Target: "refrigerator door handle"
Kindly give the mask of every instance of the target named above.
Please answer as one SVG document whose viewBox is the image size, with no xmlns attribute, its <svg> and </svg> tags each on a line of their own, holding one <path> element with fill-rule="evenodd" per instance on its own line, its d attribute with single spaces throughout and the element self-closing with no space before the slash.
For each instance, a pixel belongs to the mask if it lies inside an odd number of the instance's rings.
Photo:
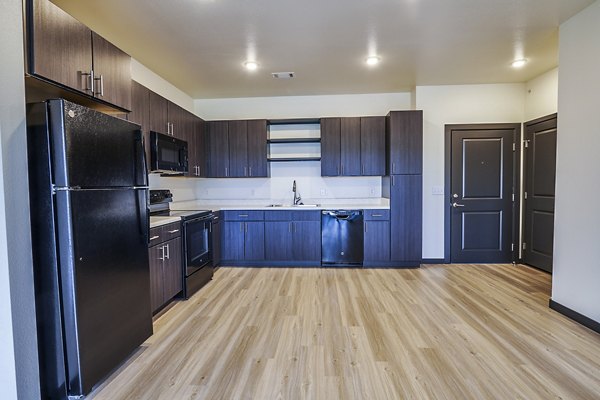
<svg viewBox="0 0 600 400">
<path fill-rule="evenodd" d="M 135 141 L 136 141 L 135 148 L 135 155 L 134 159 L 135 165 L 135 181 L 136 185 L 144 186 L 148 186 L 148 180 L 147 167 L 144 147 L 143 136 L 141 131 L 137 131 Z"/>
</svg>

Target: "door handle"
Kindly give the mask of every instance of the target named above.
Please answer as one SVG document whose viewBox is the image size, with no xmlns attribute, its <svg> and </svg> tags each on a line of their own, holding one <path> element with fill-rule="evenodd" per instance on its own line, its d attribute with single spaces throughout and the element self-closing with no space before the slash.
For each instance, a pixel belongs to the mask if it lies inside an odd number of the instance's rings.
<svg viewBox="0 0 600 400">
<path fill-rule="evenodd" d="M 453 205 L 451 206 L 455 208 L 460 207 L 465 207 L 465 205 L 457 203 L 458 202 L 454 202 L 450 205 Z"/>
<path fill-rule="evenodd" d="M 159 238 L 160 236 L 158 235 L 157 235 L 150 237 L 149 241 L 150 240 L 151 241 Z"/>
<path fill-rule="evenodd" d="M 168 233 L 172 234 L 176 233 L 180 231 L 179 229 L 175 229 L 173 230 L 169 230 Z"/>
<path fill-rule="evenodd" d="M 169 244 L 168 244 L 164 247 L 166 247 L 166 251 L 164 257 L 164 259 L 170 259 L 170 257 Z"/>
<path fill-rule="evenodd" d="M 161 246 L 160 248 L 161 252 L 161 256 L 158 259 L 162 261 L 166 260 L 165 259 L 165 247 L 167 246 Z"/>
</svg>

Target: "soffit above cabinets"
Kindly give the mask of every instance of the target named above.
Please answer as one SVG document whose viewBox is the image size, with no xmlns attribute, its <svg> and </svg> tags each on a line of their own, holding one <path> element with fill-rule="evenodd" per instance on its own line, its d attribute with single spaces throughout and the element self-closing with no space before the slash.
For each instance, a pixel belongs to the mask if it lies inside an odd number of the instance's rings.
<svg viewBox="0 0 600 400">
<path fill-rule="evenodd" d="M 58 5 L 128 53 L 134 58 L 194 98 L 274 96 L 394 92 L 407 90 L 415 85 L 524 82 L 556 66 L 558 62 L 558 26 L 594 1 L 590 0 L 331 0 L 324 1 L 258 0 L 249 1 L 219 0 L 186 0 L 174 1 L 152 0 L 53 0 Z M 294 79 L 273 79 L 271 72 L 294 71 Z M 530 61 L 523 69 L 511 68 L 511 61 L 525 57 Z M 376 53 L 382 62 L 372 68 L 366 65 L 365 58 Z M 247 71 L 243 65 L 246 60 L 257 61 L 259 65 L 255 71 Z"/>
</svg>

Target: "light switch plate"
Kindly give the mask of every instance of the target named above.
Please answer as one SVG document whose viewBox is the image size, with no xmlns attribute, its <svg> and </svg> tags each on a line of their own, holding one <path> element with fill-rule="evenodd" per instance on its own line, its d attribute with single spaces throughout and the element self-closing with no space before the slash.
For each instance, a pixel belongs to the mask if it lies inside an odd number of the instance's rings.
<svg viewBox="0 0 600 400">
<path fill-rule="evenodd" d="M 434 185 L 436 186 L 432 186 L 432 195 L 444 195 L 444 187 L 439 185 Z"/>
<path fill-rule="evenodd" d="M 320 189 L 320 196 L 326 196 L 327 194 L 327 190 L 325 188 L 321 188 L 323 189 Z"/>
</svg>

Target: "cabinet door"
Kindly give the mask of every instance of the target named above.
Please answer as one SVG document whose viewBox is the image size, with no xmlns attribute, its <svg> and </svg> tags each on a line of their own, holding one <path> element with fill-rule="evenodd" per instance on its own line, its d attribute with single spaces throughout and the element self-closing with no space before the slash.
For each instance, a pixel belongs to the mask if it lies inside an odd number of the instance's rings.
<svg viewBox="0 0 600 400">
<path fill-rule="evenodd" d="M 265 225 L 261 220 L 260 222 L 245 222 L 245 260 L 265 260 L 265 237 L 264 233 Z"/>
<path fill-rule="evenodd" d="M 235 221 L 227 222 L 225 220 L 222 224 L 223 233 L 222 231 L 222 246 L 221 251 L 223 260 L 243 260 L 244 256 L 245 222 Z"/>
<path fill-rule="evenodd" d="M 164 303 L 171 299 L 183 289 L 183 278 L 182 249 L 181 237 L 164 242 L 163 246 L 166 246 L 165 253 L 165 259 L 163 265 L 164 299 Z"/>
<path fill-rule="evenodd" d="M 293 222 L 289 221 L 271 221 L 265 223 L 265 256 L 267 260 L 276 261 L 292 261 L 292 236 Z"/>
<path fill-rule="evenodd" d="M 138 124 L 140 124 L 143 134 L 146 159 L 146 162 L 149 166 L 150 158 L 149 116 L 150 109 L 149 106 L 149 90 L 142 85 L 132 80 L 131 89 L 131 93 L 132 100 L 131 111 L 128 115 L 128 120 Z"/>
<path fill-rule="evenodd" d="M 228 124 L 229 152 L 229 177 L 244 177 L 248 176 L 248 151 L 247 128 L 247 121 L 229 121 Z"/>
<path fill-rule="evenodd" d="M 322 118 L 320 123 L 321 133 L 321 176 L 340 176 L 340 166 L 341 162 L 340 155 L 340 125 L 341 123 L 340 118 Z"/>
<path fill-rule="evenodd" d="M 198 117 L 195 117 L 193 122 L 194 126 L 195 134 L 195 152 L 197 171 L 197 177 L 207 177 L 207 150 L 206 129 L 206 125 L 205 121 Z"/>
<path fill-rule="evenodd" d="M 317 261 L 321 260 L 321 223 L 318 221 L 293 221 L 293 259 L 296 261 Z"/>
<path fill-rule="evenodd" d="M 388 116 L 387 126 L 389 161 L 388 167 L 391 174 L 422 174 L 423 134 L 423 116 L 422 111 L 391 111 Z"/>
<path fill-rule="evenodd" d="M 390 221 L 364 221 L 364 261 L 390 261 Z"/>
<path fill-rule="evenodd" d="M 212 236 L 211 239 L 212 249 L 213 267 L 220 265 L 221 259 L 222 234 L 221 223 L 219 219 L 217 219 L 212 222 L 211 228 L 211 232 Z"/>
<path fill-rule="evenodd" d="M 248 177 L 269 177 L 269 171 L 267 159 L 267 127 L 266 120 L 252 120 L 247 122 L 247 135 L 248 141 L 247 146 L 248 168 Z"/>
<path fill-rule="evenodd" d="M 420 263 L 422 255 L 422 175 L 391 175 L 390 206 L 391 261 L 400 261 Z"/>
<path fill-rule="evenodd" d="M 229 152 L 228 129 L 228 121 L 212 121 L 207 123 L 208 141 L 209 150 L 208 154 L 209 164 L 208 177 L 229 177 Z"/>
<path fill-rule="evenodd" d="M 346 176 L 356 176 L 361 175 L 361 142 L 360 133 L 361 126 L 359 117 L 349 117 L 347 118 L 342 118 L 341 121 L 340 137 L 341 159 L 341 175 Z"/>
<path fill-rule="evenodd" d="M 92 32 L 94 82 L 94 96 L 107 102 L 128 110 L 131 110 L 131 57 L 111 43 L 96 33 Z"/>
<path fill-rule="evenodd" d="M 361 175 L 366 176 L 385 176 L 385 171 L 386 152 L 385 147 L 385 117 L 361 117 Z"/>
<path fill-rule="evenodd" d="M 149 259 L 150 281 L 150 295 L 152 313 L 162 306 L 164 301 L 163 278 L 163 253 L 164 251 L 163 244 L 149 247 Z"/>
<path fill-rule="evenodd" d="M 188 117 L 188 113 L 185 109 L 167 100 L 167 108 L 168 122 L 170 123 L 171 135 L 179 139 L 184 140 L 188 140 L 189 132 L 190 127 L 187 122 Z"/>
<path fill-rule="evenodd" d="M 48 0 L 34 0 L 29 4 L 33 8 L 31 13 L 33 20 L 29 32 L 30 47 L 32 51 L 29 61 L 29 68 L 31 73 L 87 94 L 92 95 L 89 78 L 81 73 L 91 73 L 92 64 L 91 30 Z"/>
<path fill-rule="evenodd" d="M 151 91 L 150 90 L 149 97 L 149 103 L 150 109 L 149 122 L 150 130 L 164 134 L 168 134 L 168 101 L 161 96 Z"/>
</svg>

